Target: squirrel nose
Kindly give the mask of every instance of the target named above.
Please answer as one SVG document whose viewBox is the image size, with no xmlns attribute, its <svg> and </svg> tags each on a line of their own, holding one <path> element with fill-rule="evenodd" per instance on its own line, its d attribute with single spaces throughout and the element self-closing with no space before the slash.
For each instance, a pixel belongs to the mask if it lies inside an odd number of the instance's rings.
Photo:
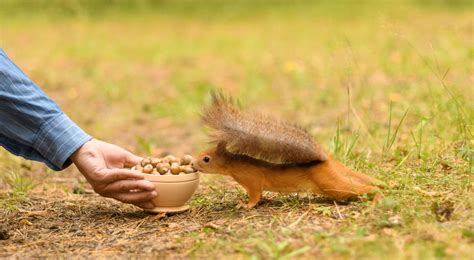
<svg viewBox="0 0 474 260">
<path fill-rule="evenodd" d="M 191 163 L 191 167 L 195 169 L 196 170 L 200 169 L 199 168 L 199 166 L 197 162 L 199 162 L 197 160 L 193 160 Z"/>
</svg>

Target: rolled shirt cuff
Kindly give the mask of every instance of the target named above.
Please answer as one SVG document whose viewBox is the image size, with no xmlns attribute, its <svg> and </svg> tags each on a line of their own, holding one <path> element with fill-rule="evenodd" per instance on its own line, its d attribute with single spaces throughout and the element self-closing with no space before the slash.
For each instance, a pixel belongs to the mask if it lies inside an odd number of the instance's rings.
<svg viewBox="0 0 474 260">
<path fill-rule="evenodd" d="M 55 166 L 56 170 L 60 170 L 67 167 L 72 163 L 69 157 L 86 142 L 92 139 L 92 137 L 86 133 L 78 126 L 65 114 L 61 112 L 61 114 L 42 125 L 40 130 L 37 134 L 35 143 L 34 144 L 34 148 L 43 156 Z"/>
</svg>

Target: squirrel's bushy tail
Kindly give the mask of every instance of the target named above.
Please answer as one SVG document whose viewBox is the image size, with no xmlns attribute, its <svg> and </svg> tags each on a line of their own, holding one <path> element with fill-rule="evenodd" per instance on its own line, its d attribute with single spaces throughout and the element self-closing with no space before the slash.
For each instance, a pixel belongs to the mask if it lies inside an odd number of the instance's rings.
<svg viewBox="0 0 474 260">
<path fill-rule="evenodd" d="M 331 158 L 324 163 L 315 167 L 312 177 L 315 182 L 324 195 L 334 199 L 347 199 L 354 198 L 360 195 L 377 191 L 378 187 L 381 183 L 380 181 L 367 175 L 352 170 L 346 167 L 341 163 Z"/>
<path fill-rule="evenodd" d="M 264 115 L 253 113 L 244 113 L 237 108 L 231 98 L 227 98 L 221 92 L 212 92 L 212 104 L 203 111 L 202 118 L 205 124 L 213 130 L 211 134 L 211 141 L 215 143 L 222 143 L 226 144 L 226 149 L 232 153 L 245 155 L 273 163 L 306 163 L 316 161 L 325 161 L 328 157 L 320 145 L 314 142 L 309 134 L 302 128 L 294 124 L 289 123 Z"/>
</svg>

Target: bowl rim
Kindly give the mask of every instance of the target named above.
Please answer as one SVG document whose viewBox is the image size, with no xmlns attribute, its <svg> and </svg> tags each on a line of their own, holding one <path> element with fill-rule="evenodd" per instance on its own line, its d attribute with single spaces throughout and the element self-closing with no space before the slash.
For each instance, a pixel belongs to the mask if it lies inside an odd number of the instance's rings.
<svg viewBox="0 0 474 260">
<path fill-rule="evenodd" d="M 150 174 L 145 174 L 141 173 L 144 177 L 145 180 L 148 180 L 154 182 L 174 183 L 183 182 L 188 182 L 193 181 L 199 179 L 200 175 L 200 173 L 199 172 L 195 172 L 193 173 L 177 175 L 170 175 Z"/>
</svg>

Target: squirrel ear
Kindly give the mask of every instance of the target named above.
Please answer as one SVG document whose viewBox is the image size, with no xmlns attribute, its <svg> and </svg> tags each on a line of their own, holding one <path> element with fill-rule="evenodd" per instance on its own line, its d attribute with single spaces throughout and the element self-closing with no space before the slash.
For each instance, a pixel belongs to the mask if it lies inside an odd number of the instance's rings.
<svg viewBox="0 0 474 260">
<path fill-rule="evenodd" d="M 226 148 L 227 142 L 223 141 L 222 141 L 217 144 L 216 153 L 218 154 L 222 154 L 226 152 Z"/>
</svg>

